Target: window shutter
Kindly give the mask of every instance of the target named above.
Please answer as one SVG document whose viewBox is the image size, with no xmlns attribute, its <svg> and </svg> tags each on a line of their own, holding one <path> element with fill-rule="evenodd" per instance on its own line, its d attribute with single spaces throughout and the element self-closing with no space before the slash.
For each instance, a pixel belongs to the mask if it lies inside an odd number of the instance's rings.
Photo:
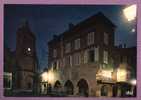
<svg viewBox="0 0 141 100">
<path fill-rule="evenodd" d="M 99 48 L 97 48 L 99 47 L 95 48 L 95 61 L 99 61 Z"/>
</svg>

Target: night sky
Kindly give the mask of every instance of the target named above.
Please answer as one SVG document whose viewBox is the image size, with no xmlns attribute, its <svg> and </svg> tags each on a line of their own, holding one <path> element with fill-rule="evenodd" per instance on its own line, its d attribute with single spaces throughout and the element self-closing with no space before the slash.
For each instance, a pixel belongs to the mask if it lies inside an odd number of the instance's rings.
<svg viewBox="0 0 141 100">
<path fill-rule="evenodd" d="M 30 27 L 33 33 L 35 33 L 37 39 L 36 44 L 36 49 L 39 62 L 39 65 L 41 69 L 47 67 L 47 42 L 53 38 L 51 37 L 55 34 L 60 34 L 66 30 L 68 29 L 68 24 L 71 23 L 76 24 L 93 15 L 97 13 L 97 12 L 101 12 L 113 22 L 117 27 L 115 34 L 115 45 L 117 45 L 125 43 L 129 47 L 136 46 L 136 32 L 131 32 L 131 29 L 136 27 L 136 25 L 135 21 L 129 22 L 128 23 L 124 16 L 122 10 L 127 6 L 111 5 L 95 5 L 83 6 L 77 5 L 73 6 L 59 5 L 12 5 L 5 5 L 4 10 L 4 43 L 5 43 L 7 47 L 11 48 L 12 51 L 14 51 L 16 46 L 16 31 L 17 29 L 24 19 L 28 20 L 29 24 Z"/>
</svg>

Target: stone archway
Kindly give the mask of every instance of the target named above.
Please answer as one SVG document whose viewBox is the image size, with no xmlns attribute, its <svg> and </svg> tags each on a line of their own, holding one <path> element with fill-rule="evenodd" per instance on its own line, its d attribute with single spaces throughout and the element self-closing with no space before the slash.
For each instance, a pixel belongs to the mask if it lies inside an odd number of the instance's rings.
<svg viewBox="0 0 141 100">
<path fill-rule="evenodd" d="M 25 75 L 25 78 L 26 82 L 25 83 L 26 89 L 31 90 L 33 90 L 33 77 L 30 75 Z"/>
<path fill-rule="evenodd" d="M 88 90 L 89 92 L 89 89 L 88 84 L 86 80 L 84 79 L 80 79 L 77 84 L 78 88 L 78 94 L 81 96 L 88 96 L 89 94 Z"/>
<path fill-rule="evenodd" d="M 69 80 L 68 79 L 64 85 L 65 90 L 68 95 L 73 95 L 73 91 L 74 87 L 72 82 Z"/>
<path fill-rule="evenodd" d="M 57 80 L 54 85 L 54 89 L 57 93 L 58 92 L 61 90 L 61 84 L 59 80 Z"/>
</svg>

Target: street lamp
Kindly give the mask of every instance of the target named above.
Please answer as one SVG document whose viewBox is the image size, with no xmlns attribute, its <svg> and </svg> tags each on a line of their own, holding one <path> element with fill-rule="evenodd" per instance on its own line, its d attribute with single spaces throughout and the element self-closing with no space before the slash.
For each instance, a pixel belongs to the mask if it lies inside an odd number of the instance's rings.
<svg viewBox="0 0 141 100">
<path fill-rule="evenodd" d="M 136 96 L 136 79 L 131 79 L 133 80 L 130 80 L 131 85 L 132 83 L 131 91 L 133 96 Z"/>
<path fill-rule="evenodd" d="M 48 80 L 48 73 L 47 72 L 43 72 L 41 76 L 42 78 L 42 82 L 47 82 Z"/>
<path fill-rule="evenodd" d="M 55 80 L 55 76 L 53 71 L 51 69 L 48 73 L 48 82 L 52 84 L 53 84 Z"/>
<path fill-rule="evenodd" d="M 48 78 L 48 73 L 46 71 L 42 73 L 41 76 L 41 93 L 46 94 L 47 94 L 47 90 Z"/>
<path fill-rule="evenodd" d="M 126 7 L 123 11 L 124 14 L 128 21 L 131 21 L 135 19 L 136 17 L 136 13 L 137 11 L 136 10 L 137 8 L 135 3 L 134 5 L 132 5 L 128 7 Z"/>
<path fill-rule="evenodd" d="M 136 79 L 132 79 L 130 82 L 131 84 L 135 86 L 136 84 Z"/>
<path fill-rule="evenodd" d="M 49 72 L 43 72 L 41 76 L 42 78 L 42 82 L 47 82 L 51 84 L 53 84 L 54 83 L 56 79 L 55 72 L 54 72 L 51 70 L 47 71 Z"/>
<path fill-rule="evenodd" d="M 48 88 L 49 83 L 51 85 L 53 85 L 57 79 L 56 73 L 52 70 L 51 69 L 47 71 L 46 71 L 41 74 L 41 81 L 42 85 L 46 85 L 41 87 L 44 87 L 41 89 L 45 92 L 42 93 L 47 94 L 47 90 L 49 87 Z"/>
</svg>

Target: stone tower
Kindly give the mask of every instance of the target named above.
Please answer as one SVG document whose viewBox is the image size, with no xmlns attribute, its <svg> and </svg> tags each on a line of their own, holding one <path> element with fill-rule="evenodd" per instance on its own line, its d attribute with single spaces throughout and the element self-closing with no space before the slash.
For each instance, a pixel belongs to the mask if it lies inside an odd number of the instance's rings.
<svg viewBox="0 0 141 100">
<path fill-rule="evenodd" d="M 37 61 L 35 45 L 35 40 L 36 42 L 35 36 L 31 31 L 29 27 L 29 25 L 27 21 L 24 21 L 18 29 L 16 33 L 16 60 L 15 77 L 15 89 L 17 90 L 21 90 L 26 91 L 24 90 L 33 91 L 35 84 L 34 85 L 35 81 L 35 76 L 37 69 Z"/>
</svg>

